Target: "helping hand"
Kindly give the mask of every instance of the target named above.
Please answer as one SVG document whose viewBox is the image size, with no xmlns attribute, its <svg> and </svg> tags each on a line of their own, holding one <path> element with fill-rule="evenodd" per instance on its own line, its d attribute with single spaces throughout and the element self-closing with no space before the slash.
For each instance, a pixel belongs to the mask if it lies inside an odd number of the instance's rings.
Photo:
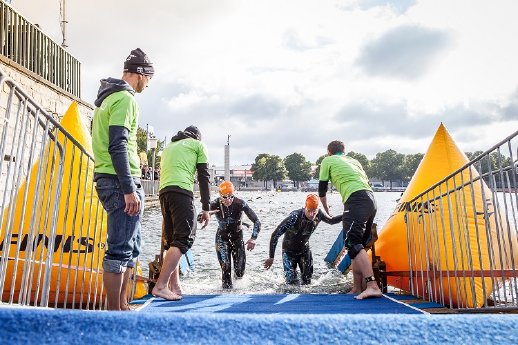
<svg viewBox="0 0 518 345">
<path fill-rule="evenodd" d="M 208 224 L 210 219 L 210 215 L 209 211 L 203 211 L 198 215 L 197 219 L 202 225 L 201 229 L 204 229 Z"/>
<path fill-rule="evenodd" d="M 247 250 L 250 251 L 254 249 L 255 247 L 255 241 L 254 239 L 250 239 L 246 242 L 247 248 Z"/>
</svg>

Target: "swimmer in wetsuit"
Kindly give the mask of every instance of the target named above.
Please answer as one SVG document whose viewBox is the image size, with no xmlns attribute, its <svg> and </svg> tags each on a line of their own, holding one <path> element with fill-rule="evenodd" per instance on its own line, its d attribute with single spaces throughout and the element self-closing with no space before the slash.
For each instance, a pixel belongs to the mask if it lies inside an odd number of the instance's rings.
<svg viewBox="0 0 518 345">
<path fill-rule="evenodd" d="M 234 187 L 232 183 L 228 181 L 224 181 L 219 187 L 220 196 L 210 204 L 211 214 L 215 214 L 218 222 L 218 227 L 215 240 L 217 257 L 222 270 L 222 288 L 227 289 L 232 288 L 231 267 L 231 260 L 233 260 L 234 270 L 236 278 L 240 278 L 244 275 L 246 260 L 245 248 L 243 239 L 242 222 L 241 220 L 243 211 L 253 223 L 253 226 L 251 238 L 246 242 L 247 250 L 253 250 L 255 246 L 255 241 L 260 231 L 261 224 L 256 214 L 248 205 L 245 201 L 234 196 Z"/>
<path fill-rule="evenodd" d="M 269 254 L 269 258 L 264 261 L 264 266 L 267 270 L 273 265 L 275 251 L 279 238 L 284 234 L 282 246 L 282 258 L 286 283 L 291 284 L 298 284 L 299 280 L 297 274 L 297 264 L 301 272 L 301 284 L 310 284 L 313 272 L 313 264 L 312 255 L 309 244 L 309 239 L 321 220 L 329 224 L 336 224 L 342 222 L 342 215 L 331 218 L 319 210 L 319 198 L 314 194 L 309 194 L 306 199 L 305 207 L 291 212 L 289 216 L 281 222 L 271 236 Z"/>
</svg>

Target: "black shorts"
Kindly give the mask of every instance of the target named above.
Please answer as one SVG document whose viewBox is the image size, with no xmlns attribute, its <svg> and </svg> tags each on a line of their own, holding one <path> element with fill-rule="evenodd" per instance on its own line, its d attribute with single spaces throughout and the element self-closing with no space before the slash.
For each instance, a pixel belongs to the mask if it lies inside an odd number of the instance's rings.
<svg viewBox="0 0 518 345">
<path fill-rule="evenodd" d="M 371 235 L 371 229 L 377 210 L 376 202 L 373 193 L 367 190 L 361 190 L 351 194 L 351 195 L 344 204 L 343 223 L 344 246 L 349 249 L 353 248 L 356 245 L 360 244 L 364 246 L 367 244 Z"/>
<path fill-rule="evenodd" d="M 186 194 L 172 191 L 168 191 L 159 195 L 163 219 L 162 240 L 164 244 L 165 251 L 171 247 L 178 247 L 183 255 L 193 246 L 196 233 L 196 211 L 193 198 Z"/>
</svg>

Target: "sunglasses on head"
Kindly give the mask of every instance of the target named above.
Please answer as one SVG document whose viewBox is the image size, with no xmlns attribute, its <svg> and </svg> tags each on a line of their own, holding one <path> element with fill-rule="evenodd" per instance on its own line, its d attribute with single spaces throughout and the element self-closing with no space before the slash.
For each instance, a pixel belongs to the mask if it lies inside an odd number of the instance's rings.
<svg viewBox="0 0 518 345">
<path fill-rule="evenodd" d="M 221 197 L 224 199 L 233 199 L 234 197 L 234 195 L 222 195 Z"/>
</svg>

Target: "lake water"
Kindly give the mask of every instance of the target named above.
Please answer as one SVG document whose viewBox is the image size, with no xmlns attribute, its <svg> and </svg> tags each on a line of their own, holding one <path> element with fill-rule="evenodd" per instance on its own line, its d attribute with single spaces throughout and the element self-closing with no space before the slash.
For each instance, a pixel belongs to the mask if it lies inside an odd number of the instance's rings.
<svg viewBox="0 0 518 345">
<path fill-rule="evenodd" d="M 247 251 L 247 261 L 245 275 L 241 280 L 234 280 L 233 293 L 281 293 L 292 292 L 315 293 L 341 293 L 349 291 L 352 286 L 351 274 L 345 276 L 336 270 L 327 268 L 324 258 L 341 230 L 341 224 L 331 225 L 321 222 L 310 239 L 310 244 L 313 255 L 314 269 L 312 282 L 309 286 L 294 287 L 285 285 L 281 258 L 282 236 L 278 243 L 273 266 L 268 271 L 262 267 L 262 263 L 268 256 L 270 236 L 277 226 L 291 211 L 303 207 L 307 193 L 301 192 L 262 192 L 237 192 L 236 196 L 245 200 L 258 216 L 262 224 L 262 228 L 253 251 Z M 221 287 L 221 270 L 216 256 L 214 240 L 217 227 L 217 220 L 213 216 L 208 226 L 204 230 L 198 229 L 196 239 L 192 249 L 195 259 L 195 271 L 181 278 L 184 290 L 189 294 L 219 294 L 225 292 Z M 145 210 L 142 222 L 142 252 L 140 259 L 145 278 L 148 276 L 148 263 L 152 261 L 159 252 L 160 244 L 162 215 L 159 207 L 151 207 Z M 378 212 L 375 220 L 379 231 L 396 206 L 396 201 L 400 196 L 401 192 L 376 192 L 375 196 L 378 204 Z M 327 194 L 332 215 L 340 214 L 343 210 L 340 195 L 336 192 Z M 244 227 L 244 242 L 250 238 L 251 230 Z M 197 211 L 202 210 L 198 198 L 196 202 Z M 243 222 L 250 223 L 247 218 L 243 213 Z"/>
</svg>

